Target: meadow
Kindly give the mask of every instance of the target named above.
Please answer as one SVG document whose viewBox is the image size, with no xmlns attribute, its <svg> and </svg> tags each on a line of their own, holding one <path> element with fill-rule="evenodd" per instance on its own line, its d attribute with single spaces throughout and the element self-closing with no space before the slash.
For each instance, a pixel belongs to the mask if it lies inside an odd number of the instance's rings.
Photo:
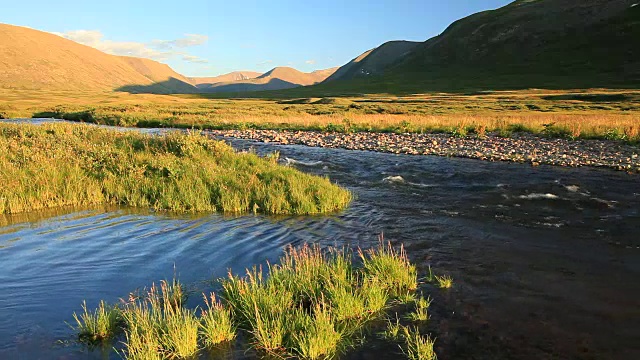
<svg viewBox="0 0 640 360">
<path fill-rule="evenodd" d="M 228 213 L 259 212 L 269 214 L 314 214 L 335 212 L 346 207 L 352 198 L 350 192 L 332 183 L 329 179 L 305 174 L 295 169 L 278 164 L 278 154 L 263 159 L 254 154 L 237 152 L 228 145 L 196 133 L 171 132 L 163 136 L 147 135 L 132 131 L 117 131 L 84 124 L 70 124 L 54 123 L 39 125 L 0 123 L 0 184 L 0 214 L 10 214 L 59 207 L 82 206 L 105 204 L 140 207 L 181 212 L 218 211 Z"/>
<path fill-rule="evenodd" d="M 204 129 L 265 129 L 352 132 L 442 132 L 458 135 L 494 133 L 504 137 L 521 131 L 543 136 L 577 139 L 608 139 L 634 143 L 640 141 L 640 124 L 637 113 L 640 109 L 640 92 L 633 90 L 611 90 L 599 89 L 568 91 L 538 90 L 478 92 L 465 94 L 443 93 L 397 96 L 380 94 L 343 97 L 296 97 L 296 89 L 288 92 L 286 98 L 275 92 L 242 94 L 256 98 L 234 98 L 224 95 L 170 95 L 134 94 L 112 92 L 94 93 L 37 92 L 18 90 L 0 90 L 0 117 L 53 117 L 109 125 L 137 127 L 166 127 Z"/>
</svg>

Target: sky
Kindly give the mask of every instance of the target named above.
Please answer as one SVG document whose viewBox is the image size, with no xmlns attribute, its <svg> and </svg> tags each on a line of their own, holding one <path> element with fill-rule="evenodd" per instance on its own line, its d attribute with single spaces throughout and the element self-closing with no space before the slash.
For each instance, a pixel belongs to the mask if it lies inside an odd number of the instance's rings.
<svg viewBox="0 0 640 360">
<path fill-rule="evenodd" d="M 112 54 L 146 57 L 168 64 L 176 71 L 186 76 L 214 76 L 238 70 L 265 72 L 277 66 L 290 66 L 305 72 L 343 65 L 360 54 L 387 41 L 394 40 L 424 41 L 440 33 L 455 20 L 480 11 L 494 9 L 508 4 L 512 0 L 323 0 L 272 0 L 268 1 L 248 0 L 188 0 L 178 1 L 152 0 L 108 0 L 104 1 L 82 0 L 0 0 L 0 23 L 24 26 L 56 34 Z"/>
</svg>

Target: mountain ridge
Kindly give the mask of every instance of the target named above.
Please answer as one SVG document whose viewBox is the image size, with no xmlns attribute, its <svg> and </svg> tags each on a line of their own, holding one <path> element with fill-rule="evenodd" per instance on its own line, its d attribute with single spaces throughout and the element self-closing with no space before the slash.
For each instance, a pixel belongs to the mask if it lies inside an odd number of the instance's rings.
<svg viewBox="0 0 640 360">
<path fill-rule="evenodd" d="M 396 51 L 394 60 L 377 69 L 377 73 L 370 76 L 351 76 L 354 69 L 364 69 L 353 62 L 366 64 L 368 58 L 374 57 L 377 48 L 363 54 L 341 68 L 321 85 L 308 91 L 384 92 L 407 93 L 429 91 L 456 91 L 468 89 L 512 89 L 542 87 L 553 88 L 622 87 L 640 85 L 640 46 L 635 45 L 640 37 L 640 3 L 636 0 L 586 0 L 582 1 L 564 0 L 518 0 L 498 9 L 479 12 L 453 22 L 440 34 L 417 45 L 405 56 Z"/>
</svg>

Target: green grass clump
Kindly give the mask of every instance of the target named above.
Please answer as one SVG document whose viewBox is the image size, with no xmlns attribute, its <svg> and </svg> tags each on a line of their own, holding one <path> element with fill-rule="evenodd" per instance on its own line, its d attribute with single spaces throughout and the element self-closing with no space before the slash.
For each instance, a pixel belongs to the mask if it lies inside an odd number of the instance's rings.
<svg viewBox="0 0 640 360">
<path fill-rule="evenodd" d="M 82 206 L 105 203 L 184 212 L 215 211 L 234 213 L 254 211 L 270 214 L 313 214 L 333 212 L 345 208 L 352 198 L 349 192 L 331 183 L 328 179 L 306 174 L 292 168 L 279 165 L 276 158 L 265 159 L 250 153 L 239 153 L 223 142 L 213 140 L 201 134 L 173 132 L 159 137 L 128 131 L 116 131 L 84 125 L 66 124 L 29 125 L 25 124 L 0 124 L 0 158 L 0 193 L 0 213 L 16 213 L 60 206 Z"/>
<path fill-rule="evenodd" d="M 404 343 L 402 347 L 403 352 L 409 360 L 435 360 L 437 357 L 433 347 L 434 347 L 435 341 L 430 338 L 430 336 L 425 337 L 421 335 L 417 328 L 413 328 L 403 327 Z"/>
<path fill-rule="evenodd" d="M 218 346 L 221 344 L 230 342 L 234 340 L 236 335 L 236 328 L 233 323 L 231 311 L 218 302 L 215 297 L 215 294 L 211 293 L 210 298 L 204 297 L 206 308 L 202 310 L 201 319 L 201 330 L 200 332 L 204 340 L 204 344 L 208 347 L 213 347 Z"/>
<path fill-rule="evenodd" d="M 321 359 L 333 358 L 337 353 L 344 335 L 341 331 L 336 330 L 336 325 L 332 313 L 328 304 L 317 304 L 313 310 L 312 315 L 303 310 L 298 310 L 296 318 L 297 327 L 299 330 L 294 333 L 292 340 L 292 353 L 297 355 L 299 358 L 312 360 Z"/>
<path fill-rule="evenodd" d="M 439 287 L 443 289 L 448 289 L 452 287 L 453 285 L 453 279 L 451 276 L 447 275 L 443 275 L 441 276 L 435 275 L 435 278 L 437 282 Z"/>
<path fill-rule="evenodd" d="M 412 321 L 427 321 L 429 318 L 428 313 L 428 309 L 431 303 L 431 299 L 429 298 L 425 299 L 425 298 L 421 296 L 415 302 L 415 310 L 407 315 L 407 318 Z"/>
<path fill-rule="evenodd" d="M 394 250 L 390 243 L 385 244 L 381 242 L 381 245 L 377 248 L 371 249 L 365 252 L 360 251 L 360 256 L 363 262 L 365 276 L 377 279 L 377 282 L 389 292 L 389 295 L 395 298 L 405 296 L 417 289 L 417 270 L 409 261 L 402 246 L 399 251 Z"/>
<path fill-rule="evenodd" d="M 441 275 L 441 276 L 433 274 L 433 273 L 430 266 L 428 268 L 429 274 L 426 279 L 428 282 L 433 283 L 435 282 L 438 286 L 439 288 L 444 289 L 448 289 L 452 287 L 453 285 L 453 278 L 449 275 Z"/>
<path fill-rule="evenodd" d="M 400 320 L 396 316 L 396 321 L 392 322 L 391 320 L 387 320 L 387 325 L 384 330 L 380 334 L 381 337 L 386 340 L 395 342 L 401 340 L 403 336 L 403 331 L 404 327 L 400 324 Z"/>
<path fill-rule="evenodd" d="M 73 315 L 76 325 L 74 328 L 78 335 L 78 339 L 82 342 L 91 345 L 95 345 L 102 342 L 108 341 L 118 335 L 121 329 L 122 317 L 121 311 L 118 307 L 109 305 L 102 301 L 94 312 L 87 311 L 86 301 L 82 303 L 83 312 L 78 316 L 75 312 Z"/>
<path fill-rule="evenodd" d="M 172 282 L 162 281 L 159 287 L 153 285 L 146 296 L 137 299 L 126 306 L 123 313 L 126 321 L 126 331 L 125 353 L 127 359 L 166 358 L 173 358 L 184 359 L 196 355 L 200 348 L 199 341 L 199 335 L 201 324 L 194 311 L 181 307 L 184 300 L 182 286 L 175 278 Z"/>
</svg>

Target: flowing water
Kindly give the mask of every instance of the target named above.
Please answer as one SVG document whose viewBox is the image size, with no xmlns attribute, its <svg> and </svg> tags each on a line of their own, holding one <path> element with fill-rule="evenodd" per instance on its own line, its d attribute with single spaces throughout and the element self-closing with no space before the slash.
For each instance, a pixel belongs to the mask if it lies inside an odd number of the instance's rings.
<svg viewBox="0 0 640 360">
<path fill-rule="evenodd" d="M 345 212 L 329 216 L 307 217 L 273 217 L 254 215 L 231 217 L 215 214 L 184 216 L 120 208 L 71 209 L 0 218 L 0 359 L 91 359 L 120 358 L 115 354 L 88 350 L 75 343 L 73 332 L 67 324 L 85 299 L 91 309 L 102 299 L 112 303 L 134 290 L 176 275 L 196 293 L 190 298 L 190 306 L 199 305 L 198 291 L 212 287 L 212 279 L 224 276 L 229 268 L 237 273 L 254 264 L 277 260 L 285 246 L 317 241 L 323 245 L 372 246 L 380 233 L 395 244 L 404 243 L 413 262 L 417 263 L 423 275 L 430 264 L 437 272 L 453 275 L 454 287 L 447 291 L 425 288 L 433 296 L 431 328 L 436 336 L 439 359 L 640 359 L 640 178 L 636 175 L 593 169 L 575 169 L 490 162 L 462 159 L 397 155 L 292 146 L 276 146 L 232 140 L 233 146 L 262 154 L 279 150 L 282 162 L 311 173 L 325 175 L 354 192 L 356 199 Z M 376 351 L 359 350 L 351 358 L 400 359 L 397 346 L 372 345 Z"/>
</svg>

